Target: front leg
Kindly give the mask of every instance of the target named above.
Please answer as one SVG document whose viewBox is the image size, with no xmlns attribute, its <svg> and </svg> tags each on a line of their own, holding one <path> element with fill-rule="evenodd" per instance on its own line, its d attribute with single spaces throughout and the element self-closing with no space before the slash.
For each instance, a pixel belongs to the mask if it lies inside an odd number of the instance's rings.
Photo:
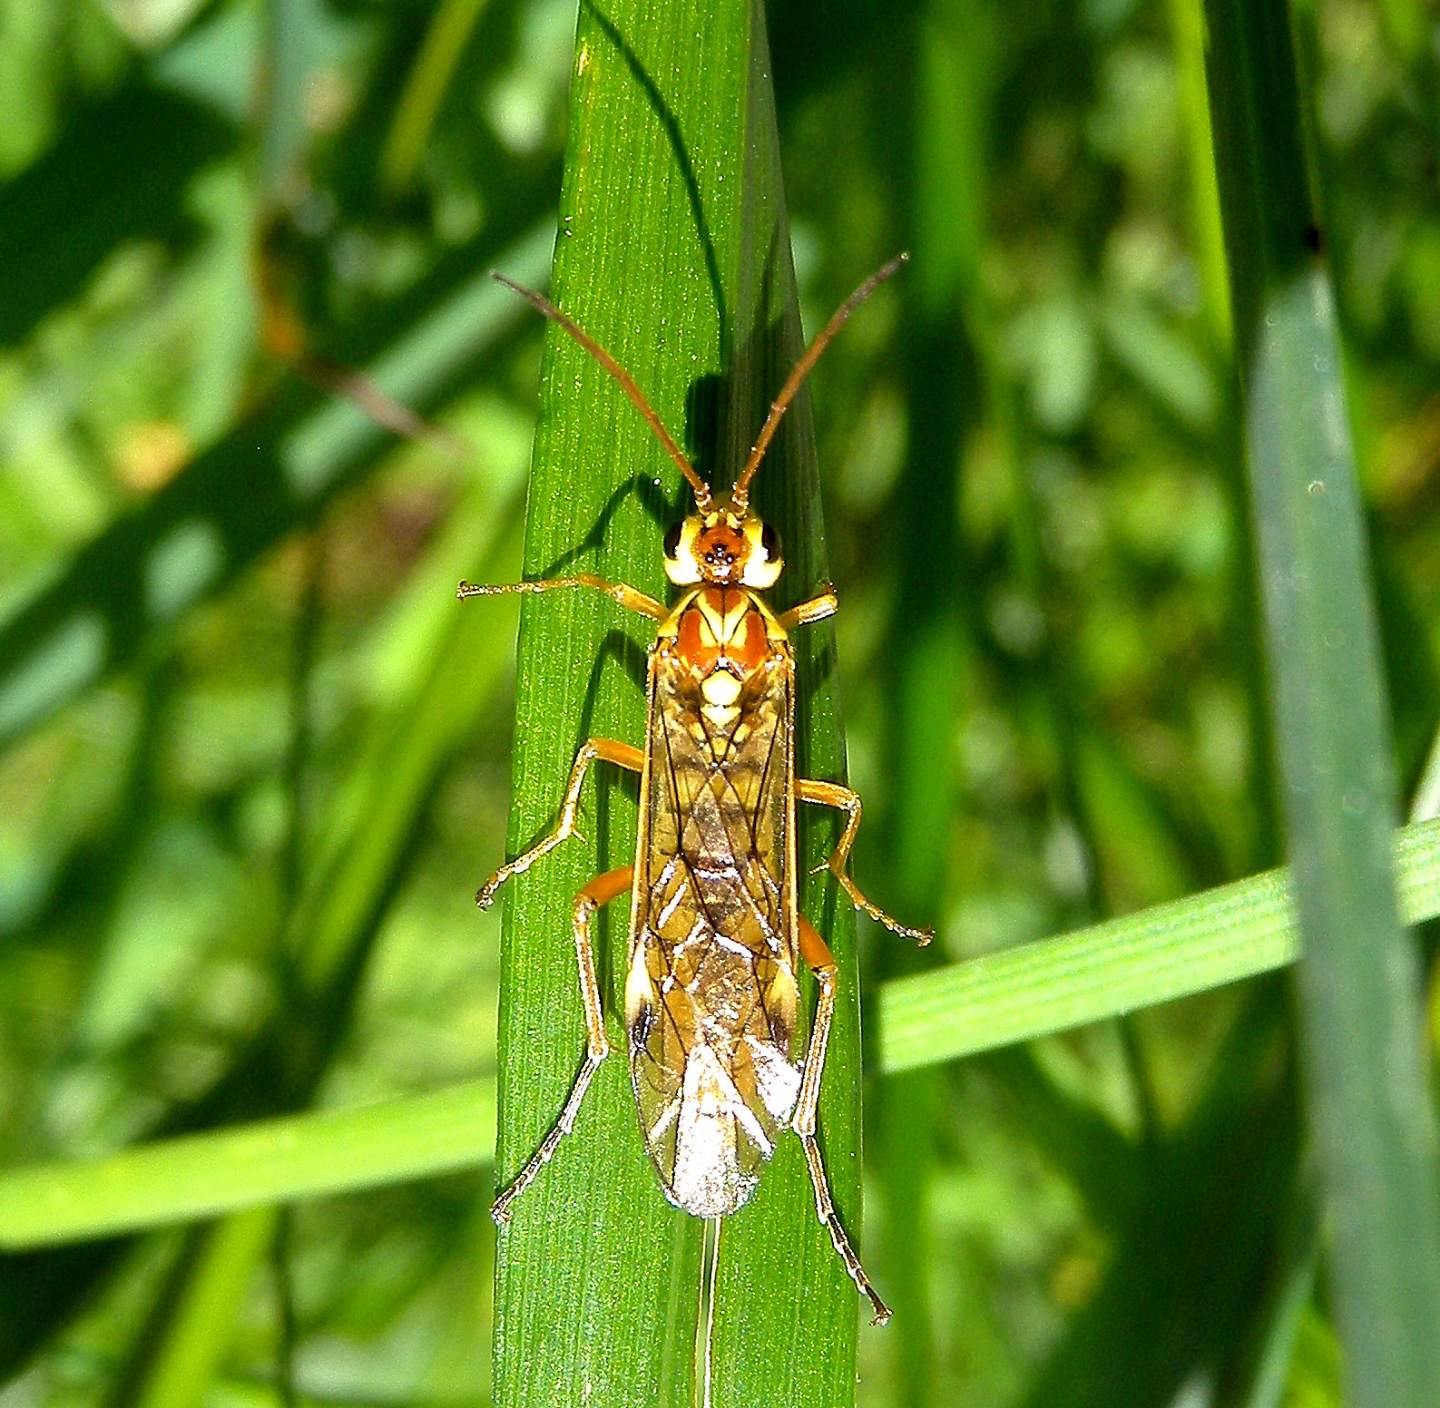
<svg viewBox="0 0 1440 1408">
<path fill-rule="evenodd" d="M 523 854 L 497 869 L 476 894 L 476 903 L 483 909 L 489 907 L 498 888 L 509 878 L 526 870 L 543 856 L 574 834 L 581 790 L 586 773 L 592 761 L 603 760 L 638 773 L 643 769 L 643 755 L 640 749 L 620 741 L 603 738 L 591 738 L 583 744 L 575 757 L 558 821 L 553 830 Z"/>
<path fill-rule="evenodd" d="M 622 606 L 655 621 L 663 621 L 669 613 L 663 604 L 627 584 L 611 582 L 594 574 L 580 573 L 566 578 L 530 580 L 505 584 L 476 584 L 461 580 L 457 589 L 457 599 L 463 600 L 473 597 L 512 594 L 535 594 L 561 589 L 584 587 L 599 591 Z"/>
<path fill-rule="evenodd" d="M 812 624 L 833 616 L 838 610 L 838 599 L 834 587 L 828 584 L 816 596 L 801 602 L 781 614 L 778 618 L 780 625 L 787 633 L 798 626 Z"/>
<path fill-rule="evenodd" d="M 795 783 L 796 797 L 805 802 L 833 807 L 846 812 L 846 821 L 838 844 L 826 863 L 855 906 L 897 934 L 914 939 L 923 947 L 933 939 L 933 928 L 913 928 L 902 924 L 866 898 L 846 870 L 851 849 L 861 820 L 862 804 L 858 794 L 844 785 L 817 780 L 797 779 Z"/>
</svg>

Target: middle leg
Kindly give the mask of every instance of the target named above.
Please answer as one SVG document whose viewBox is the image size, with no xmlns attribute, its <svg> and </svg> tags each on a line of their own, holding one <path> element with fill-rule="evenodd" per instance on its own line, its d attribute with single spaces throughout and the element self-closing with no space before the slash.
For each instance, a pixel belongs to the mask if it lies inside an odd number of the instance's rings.
<svg viewBox="0 0 1440 1408">
<path fill-rule="evenodd" d="M 557 824 L 553 830 L 528 850 L 496 870 L 475 895 L 476 905 L 485 910 L 493 901 L 495 893 L 506 880 L 526 870 L 543 856 L 574 834 L 581 790 L 586 773 L 593 760 L 606 761 L 638 773 L 643 768 L 643 754 L 639 748 L 614 739 L 592 738 L 583 744 L 576 755 Z"/>
<path fill-rule="evenodd" d="M 850 852 L 860 824 L 862 809 L 861 797 L 854 790 L 841 784 L 798 778 L 795 783 L 796 796 L 803 801 L 835 808 L 846 812 L 846 820 L 839 842 L 826 864 L 857 909 L 862 910 L 896 934 L 914 939 L 923 947 L 933 939 L 933 929 L 912 927 L 902 924 L 870 901 L 861 891 L 847 870 Z"/>
</svg>

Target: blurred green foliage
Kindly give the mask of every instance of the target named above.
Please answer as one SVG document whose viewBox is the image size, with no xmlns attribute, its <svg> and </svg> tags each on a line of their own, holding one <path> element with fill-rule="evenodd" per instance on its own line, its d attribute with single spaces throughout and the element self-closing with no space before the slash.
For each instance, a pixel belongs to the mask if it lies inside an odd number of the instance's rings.
<svg viewBox="0 0 1440 1408">
<path fill-rule="evenodd" d="M 483 279 L 491 266 L 543 284 L 553 236 L 576 8 L 569 0 L 63 0 L 0 0 L 0 738 L 0 1158 L 5 1166 L 102 1154 L 134 1141 L 318 1106 L 339 1108 L 493 1075 L 499 927 L 467 902 L 507 839 L 513 613 L 456 609 L 453 581 L 516 573 L 541 330 Z M 768 11 L 782 152 L 804 320 L 811 330 L 868 269 L 902 246 L 915 264 L 830 350 L 813 386 L 852 780 L 869 802 L 856 873 L 877 899 L 939 929 L 938 962 L 978 956 L 1243 877 L 1280 859 L 1215 197 L 1192 3 L 779 0 Z M 866 1263 L 897 1309 L 890 1329 L 860 1336 L 865 1404 L 1321 1407 L 1339 1404 L 1339 1366 L 1282 988 L 1266 979 L 942 1068 L 868 1081 Z M 195 1227 L 0 1259 L 0 1400 L 29 1404 L 475 1403 L 486 1400 L 491 1255 L 485 1169 Z M 1419 796 L 1435 727 L 1440 584 L 1440 124 L 1433 13 L 1418 0 L 1315 0 L 1296 7 L 1307 123 L 1337 290 L 1402 789 Z M 353 367 L 437 430 L 397 439 L 317 372 Z M 861 967 L 874 984 L 914 962 L 867 931 Z"/>
</svg>

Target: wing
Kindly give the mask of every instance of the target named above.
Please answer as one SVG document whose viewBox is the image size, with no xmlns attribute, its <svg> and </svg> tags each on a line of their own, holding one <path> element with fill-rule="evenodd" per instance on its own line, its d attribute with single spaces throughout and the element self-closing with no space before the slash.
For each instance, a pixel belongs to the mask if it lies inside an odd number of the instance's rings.
<svg viewBox="0 0 1440 1408">
<path fill-rule="evenodd" d="M 706 717 L 695 671 L 662 638 L 651 656 L 647 747 L 626 998 L 632 1077 L 643 1133 L 668 1199 L 701 1217 L 726 1215 L 746 1202 L 794 1106 L 801 1074 L 791 1058 L 796 1017 L 794 827 L 792 788 L 793 665 L 782 644 L 744 681 L 736 721 L 721 731 Z"/>
</svg>

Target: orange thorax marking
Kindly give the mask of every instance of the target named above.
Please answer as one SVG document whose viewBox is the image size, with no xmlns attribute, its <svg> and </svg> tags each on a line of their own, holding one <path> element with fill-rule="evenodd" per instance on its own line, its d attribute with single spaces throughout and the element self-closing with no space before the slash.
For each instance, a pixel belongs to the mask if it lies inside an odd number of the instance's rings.
<svg viewBox="0 0 1440 1408">
<path fill-rule="evenodd" d="M 766 622 L 745 590 L 713 586 L 703 588 L 683 613 L 677 630 L 676 649 L 681 659 L 704 678 L 722 667 L 738 679 L 744 680 L 763 664 L 770 652 Z"/>
</svg>

